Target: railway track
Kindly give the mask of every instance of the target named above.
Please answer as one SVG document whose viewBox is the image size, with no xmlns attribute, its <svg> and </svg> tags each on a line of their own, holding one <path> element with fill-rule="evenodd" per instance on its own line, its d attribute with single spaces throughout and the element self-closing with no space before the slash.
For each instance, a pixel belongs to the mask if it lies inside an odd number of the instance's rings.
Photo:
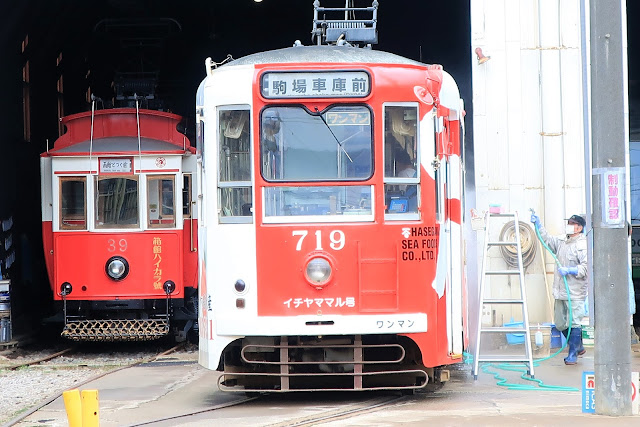
<svg viewBox="0 0 640 427">
<path fill-rule="evenodd" d="M 49 361 L 65 354 L 75 351 L 76 347 L 73 346 L 54 353 L 53 354 L 25 362 L 11 365 L 4 367 L 3 365 L 2 369 L 14 370 L 38 364 L 44 362 Z"/>
<path fill-rule="evenodd" d="M 411 397 L 407 396 L 390 395 L 392 396 L 381 396 L 345 405 L 337 403 L 330 410 L 320 410 L 314 414 L 301 417 L 295 417 L 269 424 L 265 424 L 265 427 L 304 427 L 313 426 L 332 421 L 344 420 L 367 413 L 383 410 L 387 408 L 407 401 Z M 164 425 L 181 424 L 187 424 L 194 422 L 203 421 L 202 415 L 227 408 L 267 399 L 269 395 L 261 395 L 263 396 L 248 397 L 231 402 L 212 406 L 206 409 L 178 415 L 156 419 L 142 423 L 128 425 L 128 427 L 138 427 L 150 425 L 160 426 Z M 357 396 L 364 396 L 361 393 Z"/>
<path fill-rule="evenodd" d="M 384 396 L 359 402 L 332 410 L 325 411 L 305 417 L 295 418 L 269 425 L 268 427 L 302 427 L 313 426 L 332 421 L 345 420 L 365 413 L 379 411 L 391 406 L 399 404 L 407 400 L 409 396 Z"/>
</svg>

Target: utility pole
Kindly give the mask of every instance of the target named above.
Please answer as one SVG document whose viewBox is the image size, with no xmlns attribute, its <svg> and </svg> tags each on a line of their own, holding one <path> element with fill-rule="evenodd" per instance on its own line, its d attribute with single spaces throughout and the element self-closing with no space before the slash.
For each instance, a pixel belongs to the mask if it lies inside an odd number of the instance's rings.
<svg viewBox="0 0 640 427">
<path fill-rule="evenodd" d="M 625 161 L 628 150 L 628 138 L 625 125 L 626 75 L 626 51 L 622 48 L 626 43 L 626 0 L 598 0 L 590 2 L 591 105 L 593 216 L 593 264 L 595 343 L 595 410 L 597 414 L 614 416 L 631 415 L 631 368 L 628 260 L 628 234 L 626 224 L 625 183 L 628 172 Z"/>
</svg>

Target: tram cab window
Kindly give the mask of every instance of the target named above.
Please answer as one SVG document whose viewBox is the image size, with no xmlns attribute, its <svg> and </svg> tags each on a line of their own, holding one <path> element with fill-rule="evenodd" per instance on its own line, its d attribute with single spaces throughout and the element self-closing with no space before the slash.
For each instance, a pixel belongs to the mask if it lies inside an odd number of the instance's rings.
<svg viewBox="0 0 640 427">
<path fill-rule="evenodd" d="M 219 160 L 218 192 L 219 214 L 220 223 L 246 223 L 252 221 L 252 209 L 253 205 L 252 196 L 251 171 L 251 145 L 249 111 L 248 107 L 226 107 L 219 110 L 218 154 Z"/>
<path fill-rule="evenodd" d="M 414 105 L 386 105 L 384 109 L 384 153 L 385 211 L 385 219 L 419 219 L 418 208 L 420 200 L 419 195 L 418 128 L 418 108 Z"/>
<path fill-rule="evenodd" d="M 261 115 L 261 173 L 265 180 L 273 182 L 280 181 L 310 181 L 329 180 L 362 181 L 371 178 L 373 169 L 371 112 L 367 107 L 358 105 L 346 106 L 342 105 L 329 108 L 321 113 L 310 111 L 300 106 L 288 107 L 271 107 L 264 109 Z"/>
<path fill-rule="evenodd" d="M 148 227 L 152 228 L 171 228 L 175 227 L 175 213 L 174 190 L 174 176 L 147 176 L 147 197 L 148 199 L 147 206 Z"/>
<path fill-rule="evenodd" d="M 60 229 L 69 230 L 84 230 L 87 228 L 86 217 L 86 178 L 82 177 L 62 177 L 60 181 Z"/>
<path fill-rule="evenodd" d="M 137 177 L 96 177 L 96 209 L 95 214 L 96 222 L 95 226 L 100 229 L 123 228 L 139 228 L 138 190 L 138 182 Z"/>
</svg>

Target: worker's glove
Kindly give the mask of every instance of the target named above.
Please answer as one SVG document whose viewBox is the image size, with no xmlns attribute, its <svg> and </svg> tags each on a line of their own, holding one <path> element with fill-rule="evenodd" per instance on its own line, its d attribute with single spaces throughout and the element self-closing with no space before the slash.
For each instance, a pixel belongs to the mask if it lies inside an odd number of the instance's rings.
<svg viewBox="0 0 640 427">
<path fill-rule="evenodd" d="M 567 274 L 578 275 L 578 268 L 576 267 L 560 267 L 559 266 L 558 271 L 562 276 L 566 276 Z"/>
<path fill-rule="evenodd" d="M 540 219 L 537 215 L 533 214 L 531 216 L 531 222 L 535 225 L 539 224 L 540 220 Z"/>
</svg>

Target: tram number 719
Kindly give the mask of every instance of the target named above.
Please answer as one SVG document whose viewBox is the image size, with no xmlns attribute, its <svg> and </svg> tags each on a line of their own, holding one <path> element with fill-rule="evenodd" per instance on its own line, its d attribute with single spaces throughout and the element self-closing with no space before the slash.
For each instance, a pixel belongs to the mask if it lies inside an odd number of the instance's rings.
<svg viewBox="0 0 640 427">
<path fill-rule="evenodd" d="M 338 251 L 344 247 L 345 243 L 345 235 L 343 231 L 339 230 L 332 230 L 329 234 L 329 238 L 330 242 L 329 245 L 331 249 Z M 309 234 L 309 230 L 295 230 L 291 232 L 293 237 L 297 236 L 299 237 L 298 241 L 296 245 L 296 251 L 301 251 L 304 239 Z M 322 230 L 316 230 L 314 234 L 315 234 L 316 245 L 315 250 L 323 250 L 322 241 Z"/>
</svg>

